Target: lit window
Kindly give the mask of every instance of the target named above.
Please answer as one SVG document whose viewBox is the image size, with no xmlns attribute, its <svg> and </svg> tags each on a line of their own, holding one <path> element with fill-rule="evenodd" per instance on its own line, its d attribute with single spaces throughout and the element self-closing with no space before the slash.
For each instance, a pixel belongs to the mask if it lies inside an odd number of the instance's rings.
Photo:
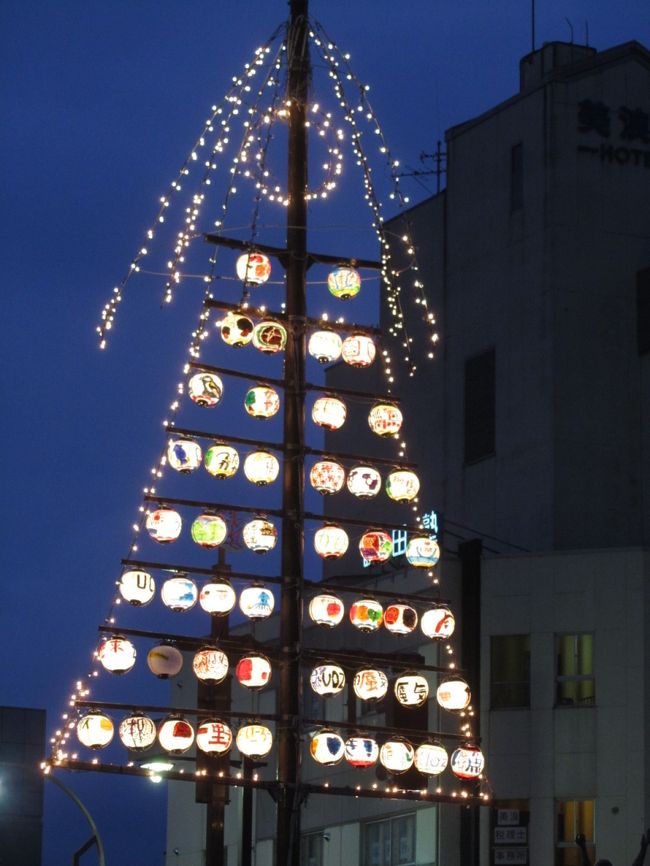
<svg viewBox="0 0 650 866">
<path fill-rule="evenodd" d="M 412 866 L 415 862 L 415 814 L 408 814 L 381 821 L 375 821 L 364 824 L 362 828 L 363 833 L 362 866 Z"/>
<path fill-rule="evenodd" d="M 323 862 L 323 845 L 324 837 L 322 832 L 306 835 L 301 838 L 300 866 L 322 866 Z"/>
<path fill-rule="evenodd" d="M 530 639 L 528 635 L 500 635 L 491 637 L 491 709 L 530 707 Z"/>
<path fill-rule="evenodd" d="M 582 706 L 593 706 L 595 702 L 595 687 L 593 661 L 593 634 L 568 634 L 556 636 L 556 705 L 577 707 Z"/>
<path fill-rule="evenodd" d="M 594 858 L 594 800 L 570 800 L 568 801 L 556 801 L 556 835 L 555 866 L 583 866 L 582 853 L 575 843 L 575 839 L 578 834 L 585 835 L 587 847 L 592 862 Z"/>
</svg>

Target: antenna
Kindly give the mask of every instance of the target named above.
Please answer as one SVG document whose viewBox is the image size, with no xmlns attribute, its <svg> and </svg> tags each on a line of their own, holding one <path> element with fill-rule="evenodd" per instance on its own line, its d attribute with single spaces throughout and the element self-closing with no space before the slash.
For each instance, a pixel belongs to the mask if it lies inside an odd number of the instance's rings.
<svg viewBox="0 0 650 866">
<path fill-rule="evenodd" d="M 585 19 L 585 44 L 588 48 L 589 44 L 589 26 L 588 19 Z"/>
<path fill-rule="evenodd" d="M 569 18 L 565 16 L 565 21 L 566 21 L 570 29 L 570 43 L 573 44 L 574 42 L 574 29 L 572 24 Z"/>
</svg>

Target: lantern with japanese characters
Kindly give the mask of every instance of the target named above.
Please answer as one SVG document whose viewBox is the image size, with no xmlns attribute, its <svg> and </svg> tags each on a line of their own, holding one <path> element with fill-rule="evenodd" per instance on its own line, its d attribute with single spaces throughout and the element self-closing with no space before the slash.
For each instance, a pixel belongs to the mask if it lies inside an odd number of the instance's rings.
<svg viewBox="0 0 650 866">
<path fill-rule="evenodd" d="M 345 481 L 345 471 L 342 465 L 335 461 L 331 460 L 321 460 L 314 464 L 309 475 L 311 486 L 318 492 L 325 495 L 337 493 L 342 489 Z"/>
<path fill-rule="evenodd" d="M 225 754 L 230 750 L 233 740 L 233 736 L 231 728 L 225 723 L 217 719 L 211 719 L 200 722 L 196 732 L 196 744 L 198 749 L 207 754 L 212 755 L 221 755 Z"/>
<path fill-rule="evenodd" d="M 163 679 L 169 678 L 177 675 L 183 667 L 183 655 L 177 648 L 168 644 L 160 644 L 150 649 L 147 655 L 147 664 L 151 672 L 157 677 Z"/>
<path fill-rule="evenodd" d="M 418 615 L 414 608 L 408 605 L 400 603 L 396 603 L 388 606 L 384 612 L 384 625 L 387 630 L 394 634 L 405 635 L 413 632 L 417 625 L 418 621 Z"/>
<path fill-rule="evenodd" d="M 314 541 L 315 549 L 319 556 L 325 559 L 334 559 L 342 557 L 347 550 L 349 542 L 348 535 L 342 527 L 334 524 L 327 524 L 317 530 L 315 534 Z"/>
<path fill-rule="evenodd" d="M 201 465 L 202 457 L 202 451 L 200 445 L 193 440 L 180 438 L 169 440 L 167 447 L 167 460 L 171 468 L 182 473 L 189 473 L 194 471 Z"/>
<path fill-rule="evenodd" d="M 415 473 L 409 470 L 396 470 L 388 474 L 386 480 L 386 492 L 389 498 L 397 502 L 404 503 L 412 502 L 418 495 L 420 484 L 418 477 Z"/>
<path fill-rule="evenodd" d="M 264 586 L 251 586 L 243 590 L 240 596 L 239 602 L 239 606 L 242 613 L 253 621 L 268 618 L 273 611 L 275 600 L 272 592 Z"/>
<path fill-rule="evenodd" d="M 417 535 L 409 539 L 405 553 L 407 561 L 414 567 L 431 568 L 439 561 L 440 555 L 440 549 L 438 543 L 427 535 Z"/>
<path fill-rule="evenodd" d="M 476 779 L 481 776 L 485 765 L 485 760 L 482 752 L 480 748 L 472 744 L 467 744 L 453 751 L 450 761 L 450 767 L 453 774 L 458 778 L 464 780 L 469 780 Z"/>
<path fill-rule="evenodd" d="M 242 535 L 246 547 L 255 553 L 262 554 L 269 552 L 275 547 L 278 535 L 277 528 L 268 520 L 261 518 L 256 518 L 246 523 L 243 528 Z"/>
<path fill-rule="evenodd" d="M 461 711 L 467 708 L 471 701 L 471 693 L 468 683 L 462 678 L 457 676 L 453 676 L 446 679 L 438 686 L 436 696 L 438 704 L 444 709 L 450 711 Z"/>
<path fill-rule="evenodd" d="M 348 738 L 345 742 L 345 757 L 347 762 L 352 766 L 359 769 L 365 769 L 371 767 L 377 762 L 379 755 L 379 748 L 376 740 L 368 736 L 357 735 Z"/>
<path fill-rule="evenodd" d="M 402 706 L 409 707 L 420 707 L 426 702 L 429 692 L 429 687 L 428 682 L 424 676 L 416 673 L 407 673 L 399 676 L 395 681 L 394 686 L 394 693 L 397 700 Z"/>
<path fill-rule="evenodd" d="M 197 652 L 194 656 L 192 666 L 195 674 L 199 680 L 211 684 L 217 684 L 223 681 L 228 674 L 229 666 L 229 661 L 227 655 L 221 650 L 211 647 L 205 647 Z"/>
<path fill-rule="evenodd" d="M 315 358 L 318 362 L 323 364 L 335 361 L 341 356 L 342 348 L 342 341 L 340 336 L 336 332 L 326 329 L 313 332 L 310 336 L 308 343 L 308 352 L 311 357 Z"/>
<path fill-rule="evenodd" d="M 236 741 L 237 747 L 242 755 L 255 759 L 259 759 L 263 758 L 270 753 L 273 745 L 273 736 L 271 730 L 267 727 L 263 725 L 254 723 L 240 727 L 236 736 Z"/>
<path fill-rule="evenodd" d="M 328 276 L 328 288 L 331 294 L 338 299 L 347 300 L 355 297 L 359 292 L 361 288 L 361 278 L 359 273 L 353 267 L 340 267 L 332 271 Z"/>
<path fill-rule="evenodd" d="M 247 455 L 244 462 L 244 474 L 249 481 L 259 486 L 265 486 L 271 483 L 277 479 L 280 467 L 278 459 L 271 453 L 267 451 L 259 450 Z"/>
<path fill-rule="evenodd" d="M 374 362 L 376 354 L 376 348 L 374 342 L 371 337 L 363 334 L 352 334 L 343 341 L 341 354 L 344 362 L 352 366 L 363 368 L 368 367 Z"/>
<path fill-rule="evenodd" d="M 134 667 L 136 659 L 136 647 L 128 640 L 118 635 L 113 635 L 103 640 L 100 645 L 97 651 L 97 656 L 99 661 L 106 671 L 116 674 L 123 674 L 128 672 Z"/>
<path fill-rule="evenodd" d="M 345 422 L 347 414 L 347 407 L 343 401 L 334 397 L 322 397 L 315 400 L 312 410 L 312 419 L 316 425 L 329 430 L 336 430 L 341 428 Z"/>
<path fill-rule="evenodd" d="M 250 689 L 260 689 L 268 685 L 270 681 L 272 671 L 271 664 L 268 658 L 261 654 L 251 654 L 241 658 L 236 666 L 235 675 L 238 682 L 243 686 Z"/>
<path fill-rule="evenodd" d="M 191 609 L 196 603 L 198 599 L 198 589 L 196 583 L 186 575 L 179 575 L 170 578 L 163 583 L 161 590 L 161 599 L 164 605 L 174 612 L 184 612 Z"/>
<path fill-rule="evenodd" d="M 154 721 L 146 715 L 139 713 L 124 718 L 120 723 L 118 730 L 120 739 L 124 746 L 131 751 L 138 752 L 148 749 L 155 741 L 157 732 Z"/>
<path fill-rule="evenodd" d="M 202 609 L 211 615 L 220 616 L 226 615 L 231 612 L 235 605 L 236 601 L 236 594 L 230 582 L 224 578 L 215 578 L 202 587 L 199 594 L 199 603 Z"/>
<path fill-rule="evenodd" d="M 310 601 L 308 610 L 310 619 L 317 624 L 331 628 L 337 626 L 342 621 L 344 614 L 344 604 L 337 596 L 325 593 L 314 596 Z"/>
<path fill-rule="evenodd" d="M 280 352 L 285 349 L 287 340 L 287 332 L 285 327 L 281 323 L 274 320 L 263 320 L 256 325 L 253 332 L 252 344 L 257 349 L 265 353 L 272 354 Z"/>
<path fill-rule="evenodd" d="M 223 382 L 217 374 L 204 371 L 195 374 L 189 379 L 188 386 L 188 393 L 192 401 L 198 405 L 203 407 L 212 408 L 218 404 L 223 393 Z"/>
<path fill-rule="evenodd" d="M 423 613 L 421 619 L 421 629 L 424 635 L 430 638 L 437 639 L 445 639 L 451 637 L 455 628 L 455 619 L 450 609 L 444 605 L 439 605 L 428 610 Z"/>
<path fill-rule="evenodd" d="M 172 716 L 162 721 L 158 730 L 158 741 L 163 749 L 173 755 L 179 755 L 188 751 L 194 743 L 195 734 L 192 725 L 183 718 Z"/>
<path fill-rule="evenodd" d="M 182 528 L 182 519 L 179 513 L 172 509 L 163 507 L 148 513 L 145 522 L 145 526 L 151 538 L 158 543 L 170 543 L 178 539 Z"/>
<path fill-rule="evenodd" d="M 435 776 L 440 775 L 446 768 L 449 761 L 449 757 L 444 747 L 437 743 L 430 743 L 426 742 L 418 746 L 415 752 L 415 766 L 418 771 L 426 775 Z"/>
<path fill-rule="evenodd" d="M 368 598 L 364 598 L 353 603 L 350 608 L 349 615 L 350 622 L 361 631 L 366 632 L 371 632 L 376 631 L 382 626 L 384 613 L 382 605 L 374 599 Z"/>
<path fill-rule="evenodd" d="M 339 763 L 343 760 L 345 753 L 345 744 L 341 736 L 334 731 L 329 729 L 322 729 L 312 735 L 310 746 L 310 753 L 312 758 L 318 763 L 324 766 L 333 766 Z"/>
<path fill-rule="evenodd" d="M 374 467 L 366 465 L 361 465 L 352 468 L 348 474 L 347 481 L 348 490 L 356 497 L 362 499 L 368 499 L 377 495 L 381 489 L 381 475 Z"/>
<path fill-rule="evenodd" d="M 385 437 L 396 436 L 400 431 L 403 421 L 403 417 L 399 408 L 392 404 L 384 403 L 380 403 L 373 406 L 370 411 L 368 418 L 368 422 L 371 429 L 378 436 Z"/>
<path fill-rule="evenodd" d="M 359 550 L 364 560 L 368 563 L 372 563 L 383 562 L 389 559 L 392 553 L 393 546 L 391 536 L 386 532 L 373 530 L 364 533 L 359 542 Z"/>
<path fill-rule="evenodd" d="M 219 324 L 221 336 L 225 343 L 234 347 L 241 347 L 247 344 L 251 341 L 253 334 L 254 323 L 249 317 L 241 313 L 231 311 L 226 314 Z"/>
<path fill-rule="evenodd" d="M 207 472 L 214 477 L 221 479 L 229 478 L 235 475 L 239 466 L 239 455 L 237 451 L 234 447 L 220 443 L 215 443 L 206 450 L 204 458 L 204 465 Z"/>
<path fill-rule="evenodd" d="M 255 252 L 250 252 L 240 256 L 237 260 L 236 265 L 236 272 L 239 279 L 243 281 L 246 285 L 260 285 L 264 283 L 269 279 L 271 272 L 271 265 L 267 256 L 261 253 Z"/>
<path fill-rule="evenodd" d="M 414 760 L 414 747 L 407 741 L 398 737 L 394 737 L 383 744 L 380 749 L 379 760 L 383 767 L 392 773 L 398 775 L 407 771 L 413 766 Z"/>
<path fill-rule="evenodd" d="M 367 701 L 377 701 L 382 699 L 386 696 L 388 688 L 388 680 L 386 675 L 383 671 L 376 669 L 361 669 L 355 673 L 353 681 L 353 689 L 355 694 L 360 700 Z"/>
<path fill-rule="evenodd" d="M 222 544 L 227 535 L 227 526 L 225 521 L 220 515 L 207 512 L 196 517 L 191 526 L 191 536 L 194 542 L 200 546 L 207 549 L 213 549 Z"/>
<path fill-rule="evenodd" d="M 264 386 L 256 386 L 249 389 L 245 396 L 244 405 L 247 413 L 252 417 L 260 419 L 268 419 L 274 416 L 280 410 L 280 399 L 278 393 L 272 388 Z"/>
<path fill-rule="evenodd" d="M 110 717 L 98 712 L 89 712 L 78 720 L 76 728 L 77 736 L 81 744 L 94 750 L 100 749 L 106 747 L 112 741 L 114 733 L 114 726 Z"/>
<path fill-rule="evenodd" d="M 310 676 L 310 686 L 315 693 L 322 697 L 328 697 L 340 693 L 344 688 L 346 684 L 346 677 L 343 668 L 335 664 L 322 664 L 312 669 Z"/>
<path fill-rule="evenodd" d="M 143 606 L 149 604 L 155 596 L 155 583 L 151 574 L 147 572 L 138 570 L 130 570 L 124 572 L 121 576 L 118 585 L 119 592 L 122 598 L 130 604 L 134 606 Z"/>
</svg>

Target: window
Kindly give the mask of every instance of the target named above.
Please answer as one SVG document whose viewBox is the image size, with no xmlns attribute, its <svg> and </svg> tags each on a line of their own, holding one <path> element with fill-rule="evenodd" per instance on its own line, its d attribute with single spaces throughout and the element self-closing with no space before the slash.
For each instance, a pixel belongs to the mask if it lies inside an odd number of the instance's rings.
<svg viewBox="0 0 650 866">
<path fill-rule="evenodd" d="M 556 835 L 555 866 L 581 866 L 582 862 L 581 850 L 575 845 L 576 834 L 582 834 L 586 837 L 587 847 L 593 861 L 594 857 L 594 800 L 589 800 L 556 801 Z"/>
<path fill-rule="evenodd" d="M 637 272 L 637 333 L 638 351 L 641 356 L 650 352 L 650 268 Z"/>
<path fill-rule="evenodd" d="M 493 348 L 481 354 L 469 359 L 465 362 L 464 425 L 464 458 L 466 465 L 493 455 L 495 450 L 495 352 Z"/>
<path fill-rule="evenodd" d="M 593 634 L 569 634 L 556 636 L 556 706 L 593 706 L 595 702 L 595 685 L 593 667 Z"/>
<path fill-rule="evenodd" d="M 500 635 L 491 637 L 491 668 L 490 677 L 491 689 L 490 693 L 491 709 L 530 707 L 530 639 L 528 635 Z"/>
<path fill-rule="evenodd" d="M 364 824 L 363 829 L 362 866 L 412 866 L 415 862 L 415 814 L 408 814 L 381 821 L 375 821 Z"/>
<path fill-rule="evenodd" d="M 510 211 L 513 212 L 523 208 L 523 144 L 519 142 L 511 148 L 511 172 L 510 195 Z"/>
<path fill-rule="evenodd" d="M 322 832 L 314 833 L 301 837 L 300 860 L 300 866 L 322 866 L 323 862 L 323 848 L 324 836 Z"/>
</svg>

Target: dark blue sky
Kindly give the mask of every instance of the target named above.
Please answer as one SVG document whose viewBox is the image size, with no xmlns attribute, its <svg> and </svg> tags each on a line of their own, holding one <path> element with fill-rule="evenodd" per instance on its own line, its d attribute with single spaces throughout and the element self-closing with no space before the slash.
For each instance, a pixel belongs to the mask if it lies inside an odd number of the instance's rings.
<svg viewBox="0 0 650 866">
<path fill-rule="evenodd" d="M 111 597 L 147 473 L 162 447 L 161 423 L 184 357 L 200 287 L 188 288 L 174 307 L 161 309 L 162 280 L 139 280 L 121 308 L 116 335 L 107 353 L 97 351 L 94 327 L 112 286 L 119 281 L 153 217 L 157 203 L 193 143 L 212 104 L 219 101 L 254 50 L 287 15 L 284 0 L 224 0 L 220 2 L 153 0 L 55 3 L 6 0 L 0 7 L 3 130 L 0 220 L 3 253 L 2 374 L 5 444 L 2 450 L 4 598 L 1 635 L 4 668 L 0 704 L 46 707 L 53 725 L 73 681 L 86 668 Z M 358 78 L 371 85 L 370 98 L 393 153 L 404 164 L 420 170 L 420 152 L 431 152 L 446 130 L 517 92 L 519 58 L 530 50 L 530 5 L 520 0 L 482 1 L 414 0 L 402 5 L 386 0 L 312 0 L 311 13 L 351 57 Z M 634 38 L 650 46 L 648 0 L 630 0 L 614 5 L 608 0 L 537 0 L 537 41 L 570 39 L 570 20 L 576 42 L 583 42 L 588 18 L 590 44 L 602 49 Z M 113 863 L 161 864 L 163 788 L 119 781 L 142 805 L 119 821 L 117 800 L 92 778 L 66 780 L 80 786 L 108 839 Z M 60 864 L 87 837 L 58 795 L 48 797 L 44 864 Z M 404 182 L 413 202 L 429 194 L 421 184 Z M 130 829 L 133 859 L 126 857 L 119 832 Z"/>
</svg>

